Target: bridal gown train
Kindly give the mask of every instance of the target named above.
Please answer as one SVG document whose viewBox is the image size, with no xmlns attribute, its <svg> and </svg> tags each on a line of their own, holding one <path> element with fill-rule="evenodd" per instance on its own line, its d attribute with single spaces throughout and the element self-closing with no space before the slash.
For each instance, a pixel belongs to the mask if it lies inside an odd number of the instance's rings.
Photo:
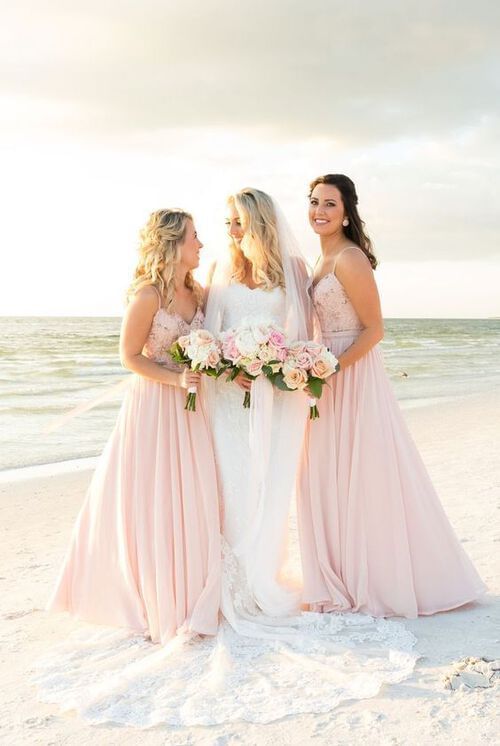
<svg viewBox="0 0 500 746">
<path fill-rule="evenodd" d="M 280 573 L 285 553 L 289 509 L 308 410 L 306 398 L 300 393 L 273 392 L 265 380 L 252 384 L 252 409 L 243 409 L 243 391 L 235 384 L 218 381 L 209 397 L 216 457 L 223 507 L 223 556 L 221 609 L 224 616 L 215 638 L 179 636 L 163 647 L 153 645 L 142 638 L 94 628 L 80 630 L 38 664 L 35 677 L 42 700 L 59 704 L 64 709 L 76 709 L 87 721 L 145 727 L 163 724 L 179 726 L 209 725 L 235 721 L 266 723 L 291 714 L 328 712 L 344 701 L 375 696 L 383 684 L 398 682 L 410 676 L 418 656 L 413 650 L 415 639 L 400 622 L 377 619 L 361 614 L 332 614 L 300 613 L 298 592 L 284 584 Z M 223 329 L 249 318 L 283 324 L 285 295 L 280 288 L 269 291 L 233 284 L 224 289 Z M 263 442 L 251 440 L 262 433 L 255 414 L 260 411 L 270 418 L 271 428 Z M 252 461 L 261 447 L 261 462 Z"/>
</svg>

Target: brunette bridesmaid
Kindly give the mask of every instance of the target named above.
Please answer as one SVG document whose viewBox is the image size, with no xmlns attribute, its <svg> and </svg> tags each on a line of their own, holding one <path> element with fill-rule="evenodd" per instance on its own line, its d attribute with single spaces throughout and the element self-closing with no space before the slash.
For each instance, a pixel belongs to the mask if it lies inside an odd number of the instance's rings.
<svg viewBox="0 0 500 746">
<path fill-rule="evenodd" d="M 309 219 L 312 229 L 319 236 L 322 254 L 313 278 L 312 297 L 323 340 L 339 360 L 341 370 L 333 376 L 321 399 L 321 417 L 308 428 L 298 490 L 299 526 L 304 578 L 304 600 L 315 611 L 361 611 L 377 616 L 417 616 L 452 609 L 475 599 L 486 589 L 461 546 L 445 514 L 419 454 L 408 431 L 388 379 L 378 344 L 383 336 L 383 322 L 373 271 L 378 264 L 358 212 L 355 185 L 346 175 L 329 175 L 316 178 L 310 186 Z"/>
<path fill-rule="evenodd" d="M 220 553 L 218 497 L 214 459 L 202 398 L 198 396 L 196 412 L 185 412 L 186 389 L 199 383 L 199 375 L 175 366 L 167 350 L 178 337 L 203 326 L 202 293 L 192 278 L 192 270 L 198 266 L 201 247 L 191 215 L 181 210 L 164 209 L 152 213 L 142 232 L 138 262 L 121 331 L 120 346 L 122 364 L 135 373 L 124 400 L 116 425 L 101 457 L 75 527 L 71 544 L 49 607 L 53 611 L 65 611 L 91 622 L 128 628 L 150 637 L 154 642 L 165 643 L 181 629 L 207 635 L 216 633 L 220 598 Z"/>
</svg>

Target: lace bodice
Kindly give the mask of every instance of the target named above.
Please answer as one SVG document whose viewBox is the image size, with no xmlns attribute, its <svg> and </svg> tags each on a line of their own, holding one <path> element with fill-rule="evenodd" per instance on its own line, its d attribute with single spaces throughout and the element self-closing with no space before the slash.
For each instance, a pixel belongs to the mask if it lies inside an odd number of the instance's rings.
<svg viewBox="0 0 500 746">
<path fill-rule="evenodd" d="M 313 304 L 319 320 L 323 334 L 333 332 L 362 329 L 362 325 L 356 312 L 343 286 L 332 271 L 321 278 L 313 288 L 312 294 Z"/>
<path fill-rule="evenodd" d="M 144 352 L 146 356 L 163 365 L 170 370 L 180 371 L 182 367 L 173 362 L 168 351 L 172 344 L 181 336 L 187 334 L 193 329 L 203 328 L 204 316 L 201 308 L 198 308 L 191 322 L 187 323 L 177 312 L 169 312 L 164 308 L 159 308 L 153 319 L 150 331 L 144 348 Z"/>
<path fill-rule="evenodd" d="M 233 283 L 224 289 L 224 305 L 222 323 L 223 330 L 239 325 L 245 318 L 265 319 L 283 326 L 285 319 L 285 293 L 280 287 L 269 291 L 261 288 L 251 289 L 242 283 Z"/>
</svg>

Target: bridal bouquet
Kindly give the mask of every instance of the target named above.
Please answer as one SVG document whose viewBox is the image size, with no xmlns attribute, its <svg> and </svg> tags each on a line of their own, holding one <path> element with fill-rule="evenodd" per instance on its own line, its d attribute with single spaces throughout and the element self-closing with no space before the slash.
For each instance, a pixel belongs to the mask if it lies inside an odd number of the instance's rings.
<svg viewBox="0 0 500 746">
<path fill-rule="evenodd" d="M 221 363 L 221 351 L 219 343 L 209 331 L 201 329 L 191 331 L 188 335 L 182 336 L 170 347 L 169 352 L 174 362 L 186 365 L 193 371 L 199 371 L 216 378 L 223 372 L 224 368 Z M 187 395 L 185 409 L 189 411 L 196 411 L 196 387 L 189 387 Z"/>
<path fill-rule="evenodd" d="M 317 406 L 317 401 L 321 396 L 323 387 L 328 377 L 339 370 L 339 364 L 334 355 L 323 345 L 311 341 L 303 342 L 298 341 L 288 346 L 286 357 L 280 370 L 270 376 L 271 381 L 280 389 L 285 391 L 296 390 L 303 390 L 307 388 L 311 395 L 309 400 L 310 410 L 310 419 L 315 419 L 319 417 L 319 412 Z"/>
<path fill-rule="evenodd" d="M 222 363 L 224 370 L 229 371 L 227 380 L 232 381 L 241 373 L 250 380 L 254 380 L 260 375 L 265 375 L 270 379 L 281 371 L 287 355 L 286 339 L 282 330 L 268 322 L 248 323 L 244 321 L 240 326 L 228 330 L 219 335 L 222 348 Z M 250 392 L 246 391 L 244 396 L 243 407 L 248 408 L 251 402 Z"/>
</svg>

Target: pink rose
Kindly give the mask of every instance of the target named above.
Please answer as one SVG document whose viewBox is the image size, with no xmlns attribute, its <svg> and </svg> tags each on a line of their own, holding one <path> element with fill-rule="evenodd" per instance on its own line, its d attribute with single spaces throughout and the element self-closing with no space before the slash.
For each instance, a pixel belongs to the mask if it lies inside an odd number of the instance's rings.
<svg viewBox="0 0 500 746">
<path fill-rule="evenodd" d="M 189 335 L 185 335 L 178 338 L 177 342 L 184 352 L 189 343 L 190 339 Z"/>
<path fill-rule="evenodd" d="M 284 334 L 280 331 L 275 329 L 270 332 L 269 339 L 270 343 L 276 348 L 284 348 L 286 340 Z"/>
<path fill-rule="evenodd" d="M 253 376 L 258 376 L 262 372 L 263 362 L 258 359 L 254 359 L 244 367 L 248 373 Z"/>
<path fill-rule="evenodd" d="M 313 361 L 310 355 L 307 352 L 303 351 L 296 355 L 295 360 L 298 367 L 304 370 L 309 371 L 313 364 Z"/>
<path fill-rule="evenodd" d="M 214 338 L 212 334 L 207 330 L 201 329 L 196 331 L 193 336 L 195 340 L 196 345 L 201 346 L 209 345 L 214 342 Z"/>
<path fill-rule="evenodd" d="M 235 362 L 240 359 L 241 356 L 236 344 L 234 337 L 231 336 L 229 339 L 224 340 L 223 345 L 223 356 L 230 361 Z"/>
<path fill-rule="evenodd" d="M 309 341 L 304 344 L 304 350 L 314 359 L 318 357 L 322 352 L 324 348 L 321 344 L 313 342 L 314 341 Z"/>
<path fill-rule="evenodd" d="M 212 349 L 209 354 L 206 361 L 206 367 L 212 368 L 216 368 L 220 361 L 220 355 L 217 349 Z"/>
</svg>

